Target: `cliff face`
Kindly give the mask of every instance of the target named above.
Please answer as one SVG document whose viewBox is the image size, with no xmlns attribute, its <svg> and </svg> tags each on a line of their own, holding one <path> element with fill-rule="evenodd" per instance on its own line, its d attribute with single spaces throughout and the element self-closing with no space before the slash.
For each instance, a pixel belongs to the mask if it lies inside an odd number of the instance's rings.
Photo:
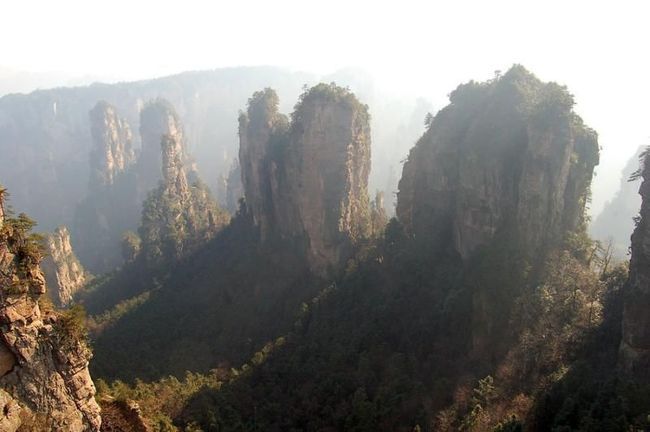
<svg viewBox="0 0 650 432">
<path fill-rule="evenodd" d="M 99 186 L 106 186 L 111 185 L 115 182 L 115 178 L 122 173 L 135 162 L 135 155 L 132 145 L 132 134 L 129 125 L 125 119 L 118 117 L 115 108 L 106 102 L 101 101 L 89 113 L 91 132 L 93 147 L 91 151 L 91 166 L 90 191 L 95 190 Z"/>
<path fill-rule="evenodd" d="M 624 370 L 633 375 L 642 383 L 650 384 L 650 241 L 650 157 L 646 152 L 642 172 L 643 181 L 639 191 L 642 201 L 638 222 L 631 238 L 631 253 L 629 278 L 625 289 L 624 298 L 623 329 L 620 350 L 621 364 Z"/>
<path fill-rule="evenodd" d="M 278 237 L 304 242 L 308 258 L 314 271 L 322 272 L 345 261 L 354 242 L 368 234 L 370 229 L 367 187 L 370 164 L 370 131 L 367 107 L 359 103 L 352 93 L 334 85 L 320 84 L 304 92 L 288 124 L 287 117 L 278 113 L 278 98 L 274 91 L 269 89 L 255 94 L 249 102 L 248 113 L 240 118 L 240 159 L 246 202 L 264 241 L 272 237 Z"/>
<path fill-rule="evenodd" d="M 162 153 L 161 171 L 163 179 L 158 188 L 151 192 L 143 205 L 142 224 L 139 231 L 142 239 L 142 250 L 148 263 L 159 263 L 168 259 L 178 259 L 214 236 L 228 221 L 228 216 L 217 205 L 206 186 L 198 180 L 190 184 L 185 163 L 188 159 L 185 149 L 180 126 L 172 116 L 164 116 L 168 121 L 170 134 L 163 135 L 158 147 Z M 189 172 L 196 176 L 196 172 L 192 170 Z"/>
<path fill-rule="evenodd" d="M 90 124 L 93 145 L 90 155 L 91 174 L 86 198 L 77 206 L 72 232 L 79 256 L 92 272 L 99 273 L 110 271 L 121 263 L 120 252 L 120 237 L 124 231 L 135 229 L 138 224 L 143 197 L 138 193 L 134 151 L 132 147 L 132 137 L 130 128 L 127 122 L 117 114 L 116 108 L 105 102 L 98 102 L 89 114 Z"/>
<path fill-rule="evenodd" d="M 302 84 L 313 80 L 312 76 L 265 67 L 246 67 L 187 73 L 151 80 L 112 84 L 99 84 L 82 87 L 39 90 L 27 95 L 13 94 L 0 97 L 0 171 L 1 181 L 12 191 L 13 203 L 37 219 L 42 230 L 51 231 L 61 224 L 68 226 L 74 236 L 76 227 L 73 223 L 76 206 L 86 195 L 89 178 L 88 154 L 91 149 L 92 138 L 90 132 L 88 113 L 100 99 L 109 102 L 132 127 L 134 146 L 139 149 L 139 117 L 145 101 L 161 97 L 167 99 L 176 107 L 185 127 L 186 136 L 193 142 L 192 154 L 197 160 L 203 173 L 210 173 L 215 182 L 218 174 L 227 172 L 230 162 L 237 152 L 236 126 L 237 108 L 242 106 L 253 91 L 265 85 L 274 85 L 293 97 L 298 95 Z M 156 176 L 160 175 L 159 165 L 153 172 Z M 158 148 L 159 140 L 154 147 L 154 152 Z"/>
<path fill-rule="evenodd" d="M 72 248 L 69 234 L 67 228 L 62 226 L 58 228 L 51 234 L 46 237 L 45 243 L 47 255 L 43 261 L 42 266 L 46 281 L 52 293 L 52 299 L 59 307 L 66 307 L 71 303 L 74 293 L 82 287 L 86 281 L 87 277 L 86 272 L 78 260 Z"/>
<path fill-rule="evenodd" d="M 563 244 L 566 234 L 584 229 L 584 211 L 594 167 L 598 162 L 597 134 L 585 126 L 572 109 L 574 101 L 566 89 L 554 83 L 544 83 L 520 66 L 514 66 L 506 74 L 484 83 L 471 82 L 460 86 L 450 95 L 450 104 L 429 121 L 428 129 L 410 153 L 400 180 L 396 213 L 406 232 L 418 246 L 418 251 L 435 261 L 440 259 L 451 260 L 465 267 L 462 294 L 473 323 L 469 326 L 473 354 L 486 359 L 508 347 L 506 336 L 510 335 L 509 320 L 515 302 L 539 273 L 549 253 Z"/>
<path fill-rule="evenodd" d="M 45 280 L 39 268 L 40 255 L 39 240 L 28 235 L 33 223 L 21 215 L 17 218 L 8 218 L 2 211 L 2 198 L 0 197 L 0 321 L 2 325 L 0 340 L 0 401 L 2 405 L 0 424 L 3 431 L 32 430 L 98 431 L 101 423 L 99 407 L 94 399 L 95 389 L 88 371 L 88 361 L 91 355 L 74 321 L 70 317 L 42 309 L 39 300 L 45 292 Z"/>
<path fill-rule="evenodd" d="M 165 162 L 161 160 L 160 148 L 163 137 L 171 137 L 175 142 L 177 156 L 192 180 L 196 180 L 196 168 L 188 154 L 183 129 L 180 118 L 171 103 L 163 99 L 157 99 L 145 105 L 140 114 L 140 132 L 142 144 L 142 150 L 138 162 L 138 191 L 145 194 L 157 185 L 160 178 L 161 169 L 165 170 Z"/>
<path fill-rule="evenodd" d="M 597 136 L 572 112 L 573 100 L 565 89 L 553 83 L 543 83 L 520 66 L 515 66 L 503 76 L 484 83 L 471 82 L 457 88 L 450 96 L 451 103 L 433 118 L 428 130 L 410 152 L 399 186 L 397 216 L 411 235 L 441 251 L 452 251 L 467 260 L 478 248 L 487 244 L 500 232 L 509 232 L 515 235 L 528 252 L 532 252 L 553 244 L 566 232 L 576 229 L 583 221 L 583 213 L 594 166 L 598 163 Z"/>
</svg>

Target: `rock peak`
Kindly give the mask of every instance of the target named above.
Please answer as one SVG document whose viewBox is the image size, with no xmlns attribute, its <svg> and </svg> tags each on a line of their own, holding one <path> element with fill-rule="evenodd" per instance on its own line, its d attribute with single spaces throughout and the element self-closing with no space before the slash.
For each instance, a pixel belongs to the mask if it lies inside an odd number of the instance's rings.
<svg viewBox="0 0 650 432">
<path fill-rule="evenodd" d="M 479 247 L 489 243 L 499 232 L 512 231 L 530 252 L 556 243 L 568 231 L 574 230 L 584 222 L 584 210 L 594 166 L 598 163 L 597 137 L 572 110 L 573 98 L 564 88 L 554 83 L 543 83 L 523 67 L 516 65 L 503 75 L 484 83 L 470 82 L 460 86 L 450 94 L 450 104 L 435 116 L 429 128 L 411 151 L 404 166 L 398 194 L 397 217 L 410 235 L 439 251 L 448 250 L 467 260 Z"/>
<path fill-rule="evenodd" d="M 321 273 L 344 262 L 350 254 L 352 244 L 369 233 L 369 215 L 367 187 L 370 164 L 370 131 L 367 107 L 359 102 L 350 91 L 332 84 L 319 84 L 305 91 L 298 102 L 289 122 L 286 116 L 278 113 L 278 97 L 271 88 L 255 93 L 249 101 L 248 112 L 240 117 L 240 162 L 246 202 L 261 233 L 262 242 L 271 237 L 300 239 L 305 242 L 307 257 L 314 271 Z"/>
<path fill-rule="evenodd" d="M 143 114 L 144 118 L 150 116 L 157 121 L 163 120 L 167 127 L 167 133 L 160 135 L 158 147 L 160 154 L 162 179 L 157 188 L 150 193 L 143 205 L 141 226 L 139 230 L 143 255 L 148 264 L 158 265 L 171 259 L 179 259 L 215 235 L 228 221 L 228 216 L 217 205 L 206 186 L 199 179 L 195 172 L 196 181 L 190 183 L 187 166 L 189 159 L 185 150 L 181 124 L 170 105 L 158 102 L 148 108 L 158 114 Z M 138 242 L 130 241 L 132 245 Z M 143 134 L 143 147 L 145 137 Z"/>
<path fill-rule="evenodd" d="M 114 107 L 104 101 L 99 101 L 89 113 L 93 147 L 91 153 L 91 166 L 90 189 L 93 190 L 100 186 L 112 185 L 118 175 L 126 170 L 129 166 L 135 162 L 135 155 L 132 145 L 132 134 L 128 123 L 117 115 Z"/>
<path fill-rule="evenodd" d="M 157 185 L 163 165 L 160 149 L 163 138 L 175 141 L 175 151 L 185 167 L 191 180 L 196 178 L 196 169 L 188 153 L 182 124 L 179 116 L 171 103 L 164 99 L 158 98 L 146 104 L 140 114 L 140 131 L 142 146 L 141 154 L 138 161 L 139 189 L 144 193 L 152 189 Z"/>
</svg>

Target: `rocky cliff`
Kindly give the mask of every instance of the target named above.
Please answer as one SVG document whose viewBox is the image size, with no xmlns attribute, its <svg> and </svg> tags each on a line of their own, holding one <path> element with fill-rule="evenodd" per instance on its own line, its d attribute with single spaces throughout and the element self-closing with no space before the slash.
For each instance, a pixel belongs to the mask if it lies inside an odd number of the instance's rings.
<svg viewBox="0 0 650 432">
<path fill-rule="evenodd" d="M 624 294 L 624 304 L 622 341 L 620 347 L 620 358 L 623 369 L 634 376 L 641 383 L 650 384 L 650 240 L 650 155 L 646 152 L 641 172 L 643 181 L 639 190 L 642 200 L 641 208 L 638 220 L 631 239 L 631 253 L 629 277 Z"/>
<path fill-rule="evenodd" d="M 409 234 L 440 251 L 450 251 L 465 260 L 481 247 L 487 245 L 499 233 L 509 232 L 527 251 L 534 253 L 557 242 L 566 232 L 574 230 L 583 223 L 583 214 L 594 166 L 598 163 L 598 147 L 596 133 L 584 125 L 579 117 L 572 111 L 573 99 L 566 89 L 554 83 L 544 83 L 520 66 L 514 66 L 504 75 L 483 83 L 472 82 L 460 86 L 450 94 L 450 104 L 433 117 L 428 129 L 409 154 L 399 185 L 397 215 Z"/>
<path fill-rule="evenodd" d="M 196 171 L 188 168 L 186 164 L 189 158 L 185 149 L 180 123 L 166 105 L 155 104 L 150 107 L 156 114 L 149 113 L 143 114 L 143 124 L 150 124 L 150 120 L 144 120 L 149 114 L 156 121 L 155 125 L 164 127 L 152 127 L 150 131 L 143 133 L 143 142 L 154 139 L 158 131 L 166 128 L 168 132 L 160 137 L 158 148 L 162 154 L 161 163 L 162 180 L 157 188 L 149 194 L 143 205 L 142 222 L 139 232 L 142 239 L 142 249 L 145 259 L 150 263 L 159 263 L 169 259 L 178 259 L 214 236 L 228 221 L 228 215 L 219 208 L 205 185 L 198 179 L 191 184 L 188 175 L 197 176 Z M 144 149 L 141 161 L 145 156 Z"/>
<path fill-rule="evenodd" d="M 1 325 L 0 344 L 0 400 L 2 407 L 0 418 L 0 428 L 4 431 L 44 431 L 48 430 L 83 431 L 98 431 L 101 425 L 100 410 L 94 398 L 95 389 L 88 371 L 88 361 L 91 355 L 83 336 L 83 325 L 75 314 L 61 314 L 44 308 L 41 300 L 46 288 L 44 277 L 39 268 L 41 256 L 39 239 L 28 233 L 34 223 L 23 215 L 13 219 L 4 214 L 2 197 L 0 193 L 0 321 Z"/>
<path fill-rule="evenodd" d="M 99 101 L 89 113 L 91 133 L 93 144 L 90 159 L 91 174 L 90 179 L 90 191 L 95 190 L 102 186 L 113 185 L 116 177 L 122 173 L 135 162 L 135 155 L 132 145 L 132 135 L 130 127 L 127 121 L 117 115 L 116 110 L 113 106 L 104 101 Z"/>
<path fill-rule="evenodd" d="M 176 156 L 184 166 L 185 171 L 192 181 L 196 179 L 196 167 L 189 155 L 183 129 L 179 115 L 169 101 L 159 98 L 146 104 L 140 114 L 140 133 L 142 145 L 141 153 L 138 162 L 138 189 L 141 195 L 145 195 L 159 183 L 161 170 L 165 170 L 165 163 L 161 158 L 161 140 L 165 137 L 170 137 L 174 140 L 176 147 Z"/>
<path fill-rule="evenodd" d="M 197 160 L 201 171 L 216 182 L 218 174 L 226 173 L 238 147 L 236 132 L 237 108 L 243 106 L 253 91 L 266 85 L 274 85 L 293 98 L 298 96 L 302 84 L 314 80 L 310 75 L 289 72 L 270 67 L 244 67 L 185 73 L 152 80 L 112 84 L 96 84 L 82 87 L 41 90 L 28 94 L 12 94 L 0 98 L 0 169 L 1 180 L 12 192 L 14 206 L 24 210 L 38 220 L 40 228 L 49 232 L 62 224 L 68 226 L 74 236 L 74 214 L 77 204 L 86 196 L 89 177 L 88 155 L 92 142 L 88 113 L 99 100 L 106 100 L 132 127 L 134 148 L 140 148 L 141 144 L 138 133 L 140 112 L 146 101 L 161 97 L 170 101 L 176 108 L 183 121 L 186 136 L 193 142 L 192 154 Z"/>
<path fill-rule="evenodd" d="M 513 335 L 509 322 L 515 303 L 536 280 L 550 252 L 562 246 L 568 234 L 584 230 L 584 211 L 594 167 L 599 159 L 597 136 L 573 111 L 574 100 L 566 89 L 554 83 L 543 83 L 521 66 L 514 66 L 506 73 L 484 83 L 471 82 L 460 86 L 450 94 L 450 104 L 428 120 L 428 129 L 409 154 L 400 180 L 396 213 L 406 232 L 417 246 L 417 253 L 433 261 L 448 260 L 464 268 L 461 287 L 444 295 L 462 296 L 465 309 L 454 314 L 469 313 L 472 321 L 468 328 L 473 354 L 478 358 L 496 357 L 507 348 L 509 335 Z"/>
<path fill-rule="evenodd" d="M 90 126 L 92 141 L 89 162 L 91 173 L 86 196 L 77 207 L 72 230 L 73 239 L 80 257 L 84 264 L 94 273 L 102 273 L 112 270 L 121 263 L 120 246 L 120 237 L 124 231 L 137 229 L 140 214 L 141 204 L 145 194 L 138 191 L 134 151 L 132 147 L 132 137 L 130 127 L 126 120 L 119 115 L 116 108 L 101 100 L 89 113 Z"/>
<path fill-rule="evenodd" d="M 369 234 L 370 227 L 367 188 L 370 165 L 370 131 L 367 107 L 361 104 L 351 92 L 335 85 L 319 84 L 302 94 L 289 123 L 287 117 L 278 112 L 279 99 L 271 88 L 255 93 L 249 102 L 248 112 L 240 117 L 240 161 L 246 202 L 259 229 L 263 241 L 275 237 L 291 239 L 305 245 L 307 255 L 313 269 L 322 273 L 346 260 L 354 242 Z"/>
<path fill-rule="evenodd" d="M 87 274 L 77 258 L 72 248 L 69 232 L 65 226 L 57 228 L 53 233 L 47 235 L 45 239 L 46 256 L 43 261 L 42 266 L 46 281 L 50 289 L 52 300 L 60 307 L 64 307 L 69 306 L 75 293 L 83 286 L 87 279 Z"/>
</svg>

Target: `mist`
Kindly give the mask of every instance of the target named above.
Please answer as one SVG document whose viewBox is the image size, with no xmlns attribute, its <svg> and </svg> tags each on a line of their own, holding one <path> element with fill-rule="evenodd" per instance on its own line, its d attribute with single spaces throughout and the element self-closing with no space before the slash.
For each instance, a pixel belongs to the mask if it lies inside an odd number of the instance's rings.
<svg viewBox="0 0 650 432">
<path fill-rule="evenodd" d="M 599 133 L 602 152 L 592 190 L 590 214 L 595 215 L 615 192 L 622 167 L 639 146 L 650 144 L 648 97 L 650 93 L 650 64 L 644 56 L 650 34 L 645 18 L 650 12 L 648 2 L 626 1 L 620 3 L 562 2 L 527 3 L 504 1 L 490 3 L 467 1 L 442 4 L 414 1 L 369 6 L 340 1 L 323 3 L 273 2 L 254 1 L 209 5 L 195 0 L 181 4 L 171 1 L 133 3 L 120 0 L 99 8 L 88 2 L 70 0 L 54 3 L 42 1 L 12 2 L 4 6 L 4 16 L 30 18 L 30 28 L 23 26 L 20 19 L 7 20 L 0 30 L 3 45 L 2 66 L 37 74 L 54 70 L 72 77 L 92 75 L 108 81 L 152 78 L 185 71 L 231 66 L 272 65 L 325 77 L 345 68 L 363 69 L 379 92 L 411 100 L 421 98 L 437 109 L 445 105 L 447 95 L 459 83 L 472 79 L 486 79 L 516 63 L 524 64 L 544 80 L 552 80 L 569 87 L 577 102 L 576 111 Z M 71 84 L 68 78 L 37 82 L 34 87 Z M 29 91 L 29 86 L 20 85 L 14 91 Z M 403 142 L 398 145 L 409 148 L 414 142 Z"/>
</svg>

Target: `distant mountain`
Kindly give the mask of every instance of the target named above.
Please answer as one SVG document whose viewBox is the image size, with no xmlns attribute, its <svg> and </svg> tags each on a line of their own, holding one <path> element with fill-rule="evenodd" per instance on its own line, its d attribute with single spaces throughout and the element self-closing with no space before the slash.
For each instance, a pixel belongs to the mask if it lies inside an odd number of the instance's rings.
<svg viewBox="0 0 650 432">
<path fill-rule="evenodd" d="M 80 245 L 79 258 L 86 265 L 90 264 L 80 235 L 87 235 L 87 230 L 77 227 L 78 206 L 96 192 L 91 185 L 97 175 L 98 163 L 117 163 L 112 169 L 125 169 L 120 164 L 128 164 L 132 157 L 129 152 L 141 153 L 140 163 L 146 163 L 149 158 L 160 158 L 158 152 L 146 153 L 141 141 L 140 128 L 141 110 L 149 101 L 161 98 L 169 101 L 175 108 L 183 125 L 187 145 L 206 184 L 232 207 L 238 197 L 229 197 L 223 192 L 223 178 L 227 177 L 238 153 L 237 119 L 240 110 L 254 91 L 272 86 L 280 97 L 282 111 L 290 111 L 304 85 L 317 83 L 319 76 L 271 67 L 239 67 L 180 74 L 151 80 L 34 91 L 29 94 L 9 94 L 0 99 L 0 179 L 12 192 L 12 201 L 16 207 L 27 210 L 41 224 L 40 229 L 47 231 L 61 225 L 67 226 L 75 243 Z M 355 71 L 345 70 L 325 78 L 361 91 L 360 102 L 370 106 L 373 113 L 370 132 L 373 138 L 373 165 L 369 179 L 369 194 L 378 189 L 386 195 L 387 211 L 391 214 L 401 161 L 423 125 L 427 105 L 412 98 L 400 98 L 385 96 L 366 75 Z M 106 130 L 120 130 L 116 137 L 126 143 L 124 161 L 120 159 L 102 161 L 105 156 L 97 154 L 97 142 L 103 139 L 97 122 L 118 118 Z M 112 114 L 103 117 L 89 114 L 99 101 L 110 108 Z M 120 209 L 124 216 L 141 213 L 140 201 Z M 156 175 L 148 185 L 153 189 L 159 170 L 151 170 Z M 114 236 L 102 241 L 114 244 L 120 240 Z M 88 207 L 82 204 L 83 211 L 88 212 Z M 91 257 L 90 261 L 98 262 L 97 257 Z M 151 166 L 160 165 L 154 159 Z M 113 174 L 105 173 L 109 181 Z"/>
<path fill-rule="evenodd" d="M 101 81 L 117 81 L 117 79 L 103 76 L 93 75 L 89 75 L 81 76 L 64 72 L 28 72 L 0 66 L 0 97 L 7 94 L 18 93 L 29 93 L 36 90 L 67 86 L 79 86 Z"/>
</svg>

